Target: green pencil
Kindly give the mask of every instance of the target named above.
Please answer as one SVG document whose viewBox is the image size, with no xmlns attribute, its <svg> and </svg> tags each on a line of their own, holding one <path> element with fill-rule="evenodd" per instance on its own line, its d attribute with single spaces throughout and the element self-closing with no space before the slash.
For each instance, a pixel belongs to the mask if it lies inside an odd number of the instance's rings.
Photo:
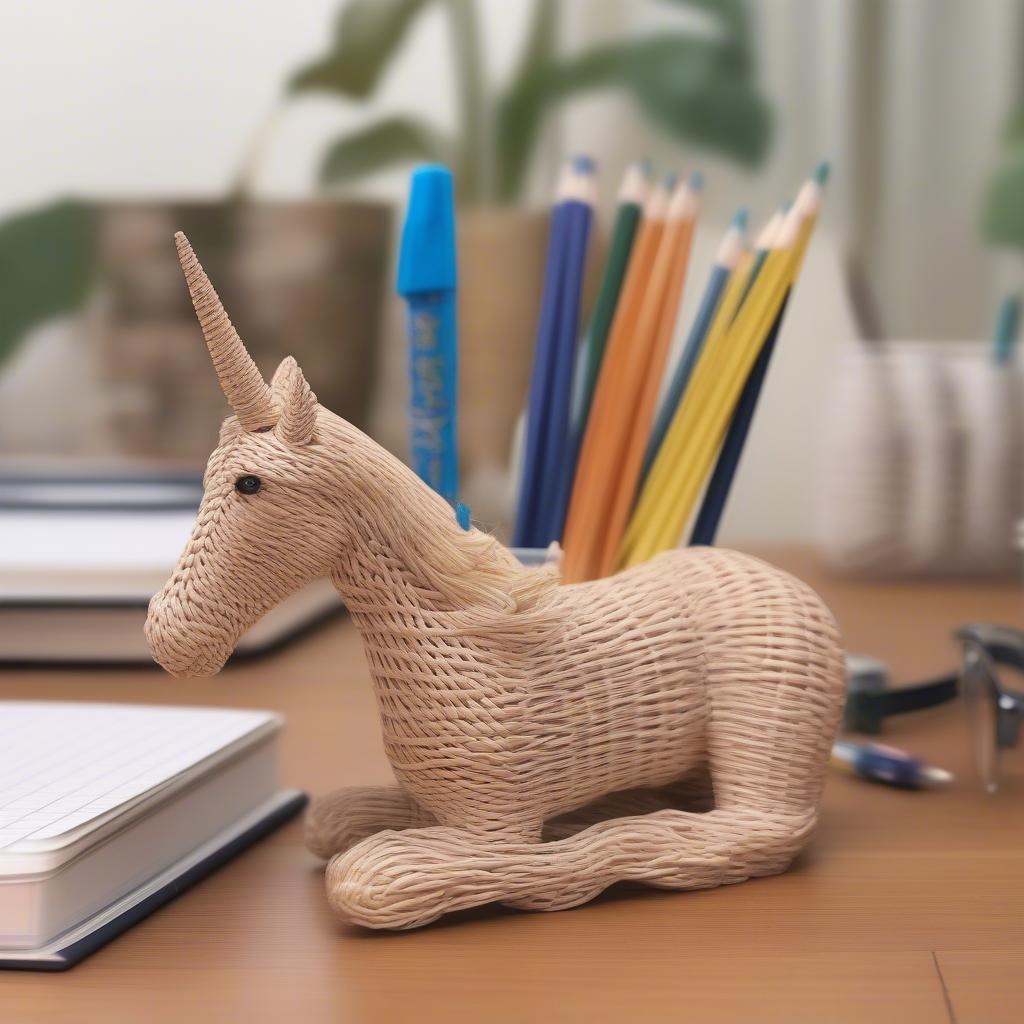
<svg viewBox="0 0 1024 1024">
<path fill-rule="evenodd" d="M 573 400 L 572 431 L 581 437 L 586 426 L 606 345 L 618 300 L 650 181 L 650 171 L 645 162 L 631 164 L 625 174 L 618 193 L 618 202 L 607 261 L 604 268 L 596 301 L 579 349 Z"/>
</svg>

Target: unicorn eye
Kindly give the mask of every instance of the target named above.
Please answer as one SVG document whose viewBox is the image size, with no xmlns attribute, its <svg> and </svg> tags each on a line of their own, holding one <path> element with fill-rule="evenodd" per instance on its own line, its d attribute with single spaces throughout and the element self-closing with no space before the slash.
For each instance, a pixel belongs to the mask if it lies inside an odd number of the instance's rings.
<svg viewBox="0 0 1024 1024">
<path fill-rule="evenodd" d="M 235 489 L 240 493 L 246 495 L 254 495 L 261 489 L 261 481 L 259 477 L 252 475 L 243 475 L 236 480 L 235 485 Z"/>
</svg>

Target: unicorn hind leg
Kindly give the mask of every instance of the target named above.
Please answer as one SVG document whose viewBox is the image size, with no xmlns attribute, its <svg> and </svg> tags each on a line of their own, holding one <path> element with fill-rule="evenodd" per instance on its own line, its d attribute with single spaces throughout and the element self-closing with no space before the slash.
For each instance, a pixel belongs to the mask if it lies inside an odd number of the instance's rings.
<svg viewBox="0 0 1024 1024">
<path fill-rule="evenodd" d="M 577 905 L 616 880 L 632 880 L 671 890 L 705 888 L 777 873 L 785 869 L 806 843 L 814 828 L 830 750 L 844 696 L 844 676 L 835 623 L 818 598 L 803 583 L 751 559 L 732 587 L 726 578 L 701 606 L 707 661 L 706 687 L 711 707 L 707 739 L 714 809 L 697 814 L 671 809 L 606 821 L 543 848 L 552 858 L 548 877 L 533 891 L 504 900 L 523 909 L 552 910 Z"/>
</svg>

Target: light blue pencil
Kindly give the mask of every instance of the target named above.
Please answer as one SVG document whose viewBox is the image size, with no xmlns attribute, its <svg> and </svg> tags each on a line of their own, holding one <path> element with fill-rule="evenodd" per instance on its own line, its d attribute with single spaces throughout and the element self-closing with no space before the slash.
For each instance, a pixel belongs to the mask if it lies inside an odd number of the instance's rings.
<svg viewBox="0 0 1024 1024">
<path fill-rule="evenodd" d="M 743 251 L 743 237 L 748 217 L 746 208 L 739 208 L 721 242 L 703 295 L 686 341 L 680 354 L 658 412 L 648 445 L 637 493 L 638 494 L 659 450 L 687 386 L 729 279 Z"/>
<path fill-rule="evenodd" d="M 1012 361 L 1018 336 L 1021 310 L 1019 298 L 1010 295 L 1002 303 L 999 311 L 993 345 L 994 360 L 999 364 L 1006 364 Z"/>
</svg>

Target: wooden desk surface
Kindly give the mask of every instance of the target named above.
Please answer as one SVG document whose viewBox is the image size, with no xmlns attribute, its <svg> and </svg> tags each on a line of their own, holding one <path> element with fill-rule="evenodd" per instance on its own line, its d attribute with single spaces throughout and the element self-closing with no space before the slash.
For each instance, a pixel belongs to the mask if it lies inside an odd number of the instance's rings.
<svg viewBox="0 0 1024 1024">
<path fill-rule="evenodd" d="M 488 908 L 414 932 L 377 935 L 335 921 L 322 894 L 322 866 L 302 848 L 300 824 L 289 825 L 65 975 L 0 973 L 0 1020 L 17 1024 L 38 1022 L 327 1021 L 546 1021 L 701 1021 L 773 1024 L 868 1022 L 991 1024 L 1024 1020 L 1024 750 L 1011 757 L 1016 775 L 995 799 L 981 796 L 968 768 L 968 736 L 960 708 L 948 707 L 912 716 L 887 728 L 887 738 L 958 772 L 957 784 L 946 792 L 906 793 L 835 775 L 830 777 L 820 829 L 809 851 L 783 876 L 700 893 L 617 892 L 577 910 L 547 916 Z M 184 703 L 276 708 L 288 715 L 283 769 L 286 782 L 318 794 L 339 785 L 389 780 L 365 664 L 355 630 L 341 621 L 274 657 L 205 681 L 179 682 L 153 671 L 0 673 L 0 697 Z M 967 620 L 1022 622 L 1022 592 L 1014 585 L 877 586 L 829 581 L 801 551 L 774 552 L 774 559 L 815 585 L 834 609 L 850 649 L 883 657 L 904 681 L 948 669 L 955 659 L 949 630 Z"/>
</svg>

